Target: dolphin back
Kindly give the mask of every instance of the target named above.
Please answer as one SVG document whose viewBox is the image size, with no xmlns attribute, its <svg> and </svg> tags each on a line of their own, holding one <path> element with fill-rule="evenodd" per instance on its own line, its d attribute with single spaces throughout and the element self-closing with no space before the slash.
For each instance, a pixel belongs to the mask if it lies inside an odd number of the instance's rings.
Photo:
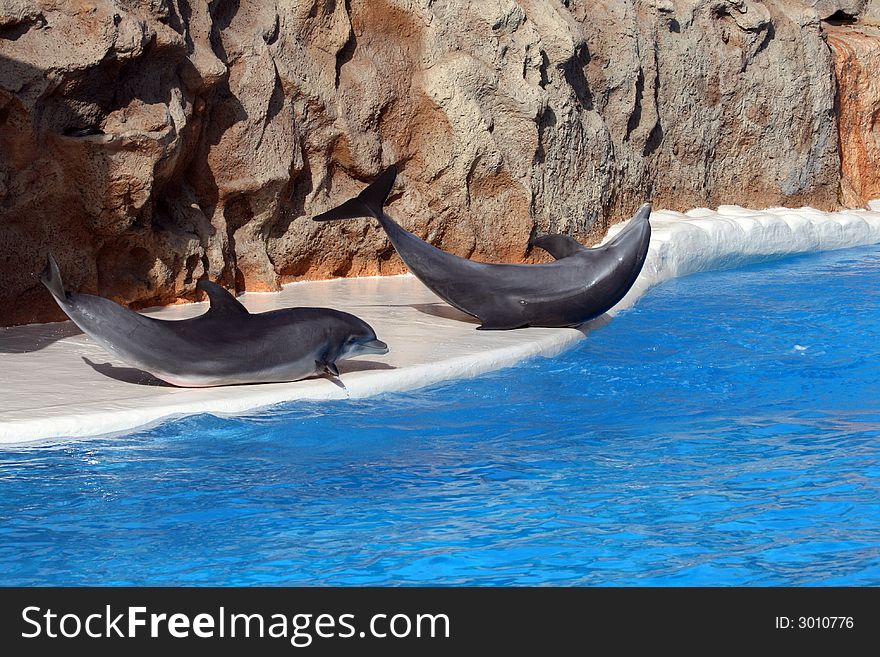
<svg viewBox="0 0 880 657">
<path fill-rule="evenodd" d="M 394 183 L 397 171 L 392 165 L 359 195 L 313 219 L 317 222 L 371 216 L 379 221 L 395 249 L 410 271 L 435 294 L 454 307 L 481 320 L 481 329 L 511 329 L 526 326 L 576 326 L 603 313 L 620 301 L 635 281 L 643 265 L 650 238 L 650 204 L 643 205 L 625 229 L 609 242 L 599 247 L 589 249 L 567 236 L 543 236 L 532 241 L 532 245 L 546 250 L 555 258 L 555 262 L 540 264 L 489 263 L 469 260 L 441 250 L 403 228 L 384 212 L 383 207 Z"/>
</svg>

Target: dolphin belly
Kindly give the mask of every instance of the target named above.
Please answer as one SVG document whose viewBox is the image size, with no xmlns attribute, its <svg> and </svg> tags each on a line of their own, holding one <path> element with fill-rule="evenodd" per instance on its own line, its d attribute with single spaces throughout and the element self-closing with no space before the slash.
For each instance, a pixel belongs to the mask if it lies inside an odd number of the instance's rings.
<svg viewBox="0 0 880 657">
<path fill-rule="evenodd" d="M 627 293 L 637 278 L 645 259 L 650 239 L 650 226 L 646 218 L 628 228 L 626 238 L 606 247 L 587 249 L 550 263 L 535 265 L 497 264 L 472 261 L 444 252 L 405 230 L 384 214 L 380 220 L 397 252 L 413 274 L 431 290 L 452 306 L 481 320 L 481 329 L 512 329 L 526 326 L 547 327 L 566 327 L 577 326 L 604 313 L 618 303 Z"/>
<path fill-rule="evenodd" d="M 226 361 L 223 367 L 215 367 L 197 374 L 192 362 L 185 371 L 168 372 L 158 365 L 152 369 L 143 368 L 154 376 L 172 385 L 182 387 L 209 387 L 248 384 L 277 383 L 295 381 L 303 379 L 319 374 L 314 358 L 304 357 L 291 362 L 266 367 L 240 366 Z"/>
<path fill-rule="evenodd" d="M 291 381 L 309 377 L 319 372 L 323 341 L 320 326 L 311 331 L 308 326 L 267 325 L 255 314 L 243 325 L 229 324 L 213 321 L 200 322 L 198 317 L 177 322 L 157 320 L 126 335 L 124 339 L 109 346 L 122 358 L 174 386 L 197 387 Z M 105 336 L 94 336 L 103 343 L 109 342 Z"/>
</svg>

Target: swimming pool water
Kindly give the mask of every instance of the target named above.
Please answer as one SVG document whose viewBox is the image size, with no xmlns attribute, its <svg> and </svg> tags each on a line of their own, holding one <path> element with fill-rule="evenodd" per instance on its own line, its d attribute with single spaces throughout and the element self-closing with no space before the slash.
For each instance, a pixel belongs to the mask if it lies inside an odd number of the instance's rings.
<svg viewBox="0 0 880 657">
<path fill-rule="evenodd" d="M 696 275 L 664 284 L 571 350 L 554 359 L 537 359 L 485 376 L 367 400 L 294 404 L 238 418 L 190 417 L 124 436 L 0 451 L 0 584 L 382 585 L 387 584 L 558 585 L 880 585 L 880 249 L 874 247 L 792 258 L 731 271 Z"/>
</svg>

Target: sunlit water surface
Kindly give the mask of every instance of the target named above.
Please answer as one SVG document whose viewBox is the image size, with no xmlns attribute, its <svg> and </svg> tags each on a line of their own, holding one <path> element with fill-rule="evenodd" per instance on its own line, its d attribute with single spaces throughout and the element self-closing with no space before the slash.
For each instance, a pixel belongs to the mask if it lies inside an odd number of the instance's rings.
<svg viewBox="0 0 880 657">
<path fill-rule="evenodd" d="M 880 249 L 870 248 L 799 257 L 733 271 L 702 274 L 666 283 L 571 350 L 553 359 L 540 358 L 486 376 L 368 400 L 295 404 L 231 420 L 199 415 L 120 437 L 0 451 L 0 584 L 232 584 L 731 585 L 880 584 Z"/>
</svg>

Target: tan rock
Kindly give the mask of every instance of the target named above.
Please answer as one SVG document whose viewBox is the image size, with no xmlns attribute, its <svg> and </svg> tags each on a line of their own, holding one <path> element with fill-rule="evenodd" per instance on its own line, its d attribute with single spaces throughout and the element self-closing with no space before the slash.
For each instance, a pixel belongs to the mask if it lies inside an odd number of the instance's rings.
<svg viewBox="0 0 880 657">
<path fill-rule="evenodd" d="M 867 26 L 857 27 L 841 27 L 829 27 L 828 42 L 832 49 L 837 73 L 839 129 L 842 180 L 841 184 L 842 200 L 845 205 L 853 207 L 865 206 L 869 200 L 880 198 L 880 74 L 880 28 Z"/>
<path fill-rule="evenodd" d="M 270 290 L 291 279 L 404 272 L 384 233 L 370 220 L 315 225 L 310 217 L 361 189 L 365 181 L 392 162 L 403 168 L 389 211 L 407 227 L 444 249 L 472 258 L 511 262 L 541 259 L 526 246 L 533 231 L 565 231 L 591 240 L 646 199 L 672 209 L 719 204 L 836 206 L 841 168 L 834 111 L 834 69 L 821 20 L 841 10 L 871 16 L 871 7 L 853 0 L 827 4 L 789 0 L 474 0 L 467 2 L 412 0 L 242 2 L 0 0 L 0 325 L 62 317 L 35 277 L 50 250 L 59 258 L 69 288 L 109 296 L 137 307 L 195 297 L 195 281 L 205 275 L 237 289 Z"/>
<path fill-rule="evenodd" d="M 804 3 L 814 8 L 821 19 L 835 18 L 844 20 L 857 17 L 865 12 L 869 0 L 804 0 Z"/>
</svg>

